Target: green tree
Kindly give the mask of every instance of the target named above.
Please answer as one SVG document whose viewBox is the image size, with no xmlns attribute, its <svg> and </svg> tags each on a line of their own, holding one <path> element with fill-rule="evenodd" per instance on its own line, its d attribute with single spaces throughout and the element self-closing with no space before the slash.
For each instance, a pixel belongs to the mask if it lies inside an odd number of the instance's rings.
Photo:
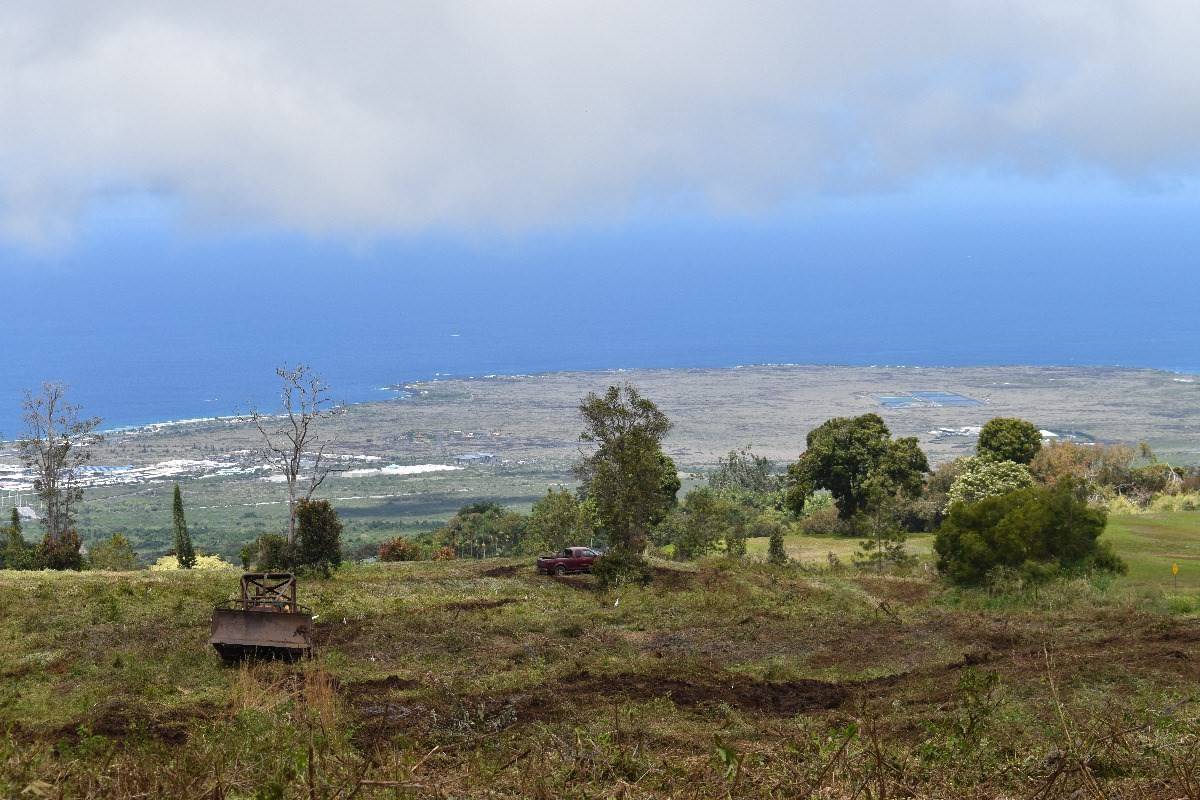
<svg viewBox="0 0 1200 800">
<path fill-rule="evenodd" d="M 551 489 L 533 505 L 527 524 L 527 536 L 521 548 L 527 553 L 546 552 L 556 552 L 572 545 L 590 545 L 595 534 L 588 510 L 572 491 Z"/>
<path fill-rule="evenodd" d="M 91 568 L 95 570 L 120 571 L 131 571 L 139 568 L 137 556 L 127 538 L 117 531 L 108 539 L 94 544 L 89 547 L 89 560 Z"/>
<path fill-rule="evenodd" d="M 784 534 L 782 525 L 777 525 L 771 531 L 769 535 L 768 554 L 768 562 L 772 564 L 779 565 L 785 564 L 789 561 L 784 544 Z"/>
<path fill-rule="evenodd" d="M 1039 429 L 1033 423 L 1017 418 L 1005 418 L 997 417 L 988 421 L 981 430 L 977 446 L 977 456 L 1000 461 L 1010 461 L 1024 465 L 1030 464 L 1042 447 L 1042 437 Z"/>
<path fill-rule="evenodd" d="M 38 563 L 37 550 L 23 539 L 18 517 L 15 525 L 7 526 L 4 548 L 2 552 L 2 563 L 4 568 L 15 570 L 27 570 L 40 569 L 42 565 Z"/>
<path fill-rule="evenodd" d="M 1019 489 L 1033 485 L 1034 481 L 1028 469 L 1023 465 L 1010 461 L 999 461 L 977 457 L 962 459 L 961 469 L 946 495 L 946 512 L 957 503 L 973 503 L 988 497 L 998 496 Z"/>
<path fill-rule="evenodd" d="M 694 558 L 706 555 L 716 549 L 718 543 L 724 541 L 728 552 L 732 555 L 745 554 L 745 525 L 736 506 L 707 487 L 692 489 L 686 496 L 683 503 L 661 526 L 665 529 L 655 537 L 674 545 L 675 556 L 679 558 Z"/>
<path fill-rule="evenodd" d="M 187 528 L 180 487 L 175 483 L 173 497 L 173 525 L 175 553 L 180 569 L 192 569 L 196 562 L 196 554 Z"/>
<path fill-rule="evenodd" d="M 1040 579 L 1064 570 L 1093 569 L 1122 572 L 1126 567 L 1105 543 L 1097 542 L 1106 524 L 1106 511 L 1089 506 L 1072 479 L 1065 479 L 1052 487 L 1032 486 L 971 503 L 959 503 L 952 506 L 934 541 L 939 570 L 955 583 L 967 585 L 983 583 L 991 572 L 999 568 L 1018 571 L 1029 579 Z"/>
<path fill-rule="evenodd" d="M 591 392 L 579 407 L 585 427 L 580 440 L 596 445 L 595 450 L 581 461 L 577 468 L 585 497 L 594 503 L 597 515 L 611 547 L 639 554 L 644 550 L 650 530 L 673 507 L 679 481 L 675 464 L 662 452 L 661 443 L 672 424 L 652 401 L 643 397 L 632 385 L 610 386 L 603 397 Z"/>
<path fill-rule="evenodd" d="M 788 468 L 785 504 L 795 515 L 802 513 L 807 497 L 816 489 L 826 489 L 834 497 L 840 519 L 850 520 L 868 509 L 872 499 L 887 494 L 920 495 L 924 474 L 929 471 L 928 463 L 915 438 L 911 437 L 895 440 L 881 417 L 872 413 L 853 418 L 833 418 L 808 433 L 806 451 Z"/>
<path fill-rule="evenodd" d="M 341 542 L 342 524 L 335 510 L 327 500 L 300 500 L 297 504 L 297 532 L 295 550 L 295 560 L 298 567 L 314 571 L 328 577 L 331 571 L 339 567 L 342 561 Z"/>
<path fill-rule="evenodd" d="M 708 476 L 708 488 L 739 503 L 763 508 L 773 505 L 777 499 L 777 493 L 780 486 L 780 477 L 774 473 L 774 464 L 770 459 L 754 454 L 748 446 L 739 450 L 731 450 L 727 456 L 719 458 L 717 469 Z"/>
<path fill-rule="evenodd" d="M 10 529 L 20 535 L 22 532 L 22 526 L 20 516 L 18 510 L 15 506 L 11 509 L 10 522 Z"/>
<path fill-rule="evenodd" d="M 54 570 L 71 570 L 78 571 L 83 569 L 83 557 L 81 551 L 81 540 L 74 527 L 59 531 L 57 535 L 46 533 L 37 553 L 37 563 L 42 567 Z"/>
<path fill-rule="evenodd" d="M 243 548 L 242 555 L 243 565 L 252 560 L 255 569 L 261 572 L 283 571 L 294 569 L 294 549 L 288 542 L 286 537 L 280 534 L 264 533 L 257 538 L 254 543 L 247 548 Z"/>
</svg>

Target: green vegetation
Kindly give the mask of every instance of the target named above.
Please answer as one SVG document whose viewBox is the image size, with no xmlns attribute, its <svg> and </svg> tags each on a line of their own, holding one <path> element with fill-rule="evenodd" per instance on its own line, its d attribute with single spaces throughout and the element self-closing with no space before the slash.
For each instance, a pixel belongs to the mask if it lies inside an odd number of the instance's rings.
<svg viewBox="0 0 1200 800">
<path fill-rule="evenodd" d="M 1111 544 L 1128 566 L 1128 579 L 1143 585 L 1172 592 L 1176 584 L 1182 592 L 1200 592 L 1200 511 L 1179 511 L 1172 513 L 1152 513 L 1133 515 L 1111 515 L 1103 539 Z M 1178 564 L 1180 569 L 1177 577 L 1171 574 L 1171 564 Z"/>
<path fill-rule="evenodd" d="M 954 504 L 965 503 L 975 503 L 987 498 L 1000 496 L 1033 485 L 1034 481 L 1028 469 L 1021 464 L 1011 461 L 978 457 L 961 459 L 958 472 L 946 495 L 946 511 Z"/>
<path fill-rule="evenodd" d="M 175 555 L 181 569 L 188 569 L 194 567 L 196 560 L 196 554 L 187 527 L 181 492 L 179 485 L 175 483 L 174 487 L 172 516 L 175 547 Z"/>
<path fill-rule="evenodd" d="M 997 570 L 1011 571 L 1027 581 L 1044 581 L 1063 572 L 1097 569 L 1112 572 L 1124 572 L 1125 566 L 1108 547 L 1097 542 L 1105 527 L 1106 511 L 1088 505 L 1071 481 L 1063 481 L 1053 487 L 1030 487 L 983 499 L 973 503 L 960 502 L 953 505 L 938 532 L 935 543 L 939 570 L 956 584 L 976 585 L 993 578 Z"/>
<path fill-rule="evenodd" d="M 977 452 L 980 457 L 1000 461 L 1007 461 L 1027 465 L 1035 458 L 1042 446 L 1042 436 L 1038 426 L 1022 419 L 997 417 L 990 420 L 982 427 L 977 444 Z"/>
<path fill-rule="evenodd" d="M 855 418 L 832 418 L 808 433 L 806 450 L 797 461 L 788 467 L 788 489 L 785 503 L 794 513 L 801 514 L 808 496 L 816 489 L 827 489 L 835 500 L 841 520 L 850 520 L 860 513 L 866 513 L 883 497 L 899 493 L 909 497 L 919 496 L 922 488 L 924 474 L 929 471 L 928 463 L 915 438 L 910 437 L 892 440 L 890 430 L 878 414 L 866 414 Z"/>
<path fill-rule="evenodd" d="M 110 539 L 92 545 L 88 553 L 89 568 L 97 570 L 120 571 L 138 570 L 140 566 L 136 555 L 127 539 L 121 533 L 114 533 Z"/>
<path fill-rule="evenodd" d="M 603 396 L 590 393 L 578 408 L 585 424 L 580 440 L 595 445 L 595 450 L 580 461 L 577 470 L 585 497 L 594 503 L 597 518 L 611 548 L 639 555 L 646 546 L 652 527 L 662 520 L 675 503 L 680 484 L 675 464 L 662 451 L 661 442 L 671 428 L 671 423 L 652 401 L 644 397 L 630 384 L 610 386 Z"/>
<path fill-rule="evenodd" d="M 200 796 L 307 798 L 603 796 L 728 798 L 851 797 L 864 782 L 890 797 L 1031 796 L 1049 784 L 1049 796 L 1180 797 L 1197 777 L 1195 670 L 1185 653 L 1197 643 L 1196 591 L 1190 612 L 1163 593 L 1139 589 L 1127 579 L 1063 581 L 1001 599 L 980 591 L 944 589 L 935 579 L 732 562 L 721 557 L 680 567 L 653 561 L 654 583 L 603 592 L 588 575 L 556 580 L 535 575 L 526 560 L 453 561 L 344 567 L 328 579 L 301 582 L 302 601 L 317 610 L 318 658 L 308 663 L 225 668 L 206 643 L 211 607 L 236 589 L 236 573 L 193 570 L 118 574 L 0 572 L 0 730 L 0 796 L 43 793 L 71 797 Z M 1111 731 L 1136 729 L 1137 747 L 1125 746 Z"/>
<path fill-rule="evenodd" d="M 326 576 L 342 564 L 341 538 L 342 525 L 335 510 L 328 501 L 300 499 L 296 504 L 297 534 L 294 561 L 296 567 L 305 572 L 317 572 Z"/>
</svg>

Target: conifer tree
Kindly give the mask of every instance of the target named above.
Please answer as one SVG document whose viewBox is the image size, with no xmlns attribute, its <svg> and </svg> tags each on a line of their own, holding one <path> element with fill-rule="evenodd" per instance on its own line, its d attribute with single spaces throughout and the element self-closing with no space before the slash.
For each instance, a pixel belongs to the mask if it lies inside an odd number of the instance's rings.
<svg viewBox="0 0 1200 800">
<path fill-rule="evenodd" d="M 10 527 L 12 531 L 19 535 L 22 533 L 21 521 L 18 509 L 14 506 L 11 511 L 11 516 Z"/>
<path fill-rule="evenodd" d="M 196 564 L 196 555 L 188 531 L 184 513 L 180 488 L 177 483 L 174 488 L 173 509 L 173 522 L 176 558 L 181 569 L 191 569 Z"/>
<path fill-rule="evenodd" d="M 780 565 L 787 563 L 788 557 L 784 545 L 783 530 L 781 526 L 772 529 L 769 539 L 768 563 Z"/>
</svg>

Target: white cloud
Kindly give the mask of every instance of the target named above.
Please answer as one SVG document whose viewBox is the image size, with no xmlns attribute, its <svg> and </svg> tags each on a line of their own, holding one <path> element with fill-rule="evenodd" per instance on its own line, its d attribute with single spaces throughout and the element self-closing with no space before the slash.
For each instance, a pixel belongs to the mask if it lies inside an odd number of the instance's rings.
<svg viewBox="0 0 1200 800">
<path fill-rule="evenodd" d="M 1194 0 L 994 0 L 926 2 L 720 2 L 162 3 L 52 3 L 6 3 L 0 15 L 0 235 L 28 242 L 54 241 L 69 233 L 81 209 L 102 194 L 127 190 L 168 191 L 198 218 L 281 225 L 308 232 L 360 236 L 437 226 L 518 228 L 627 212 L 636 204 L 668 199 L 753 210 L 808 192 L 870 190 L 961 169 L 995 169 L 1036 176 L 1080 168 L 1135 181 L 1193 177 L 1200 164 L 1200 11 Z"/>
</svg>

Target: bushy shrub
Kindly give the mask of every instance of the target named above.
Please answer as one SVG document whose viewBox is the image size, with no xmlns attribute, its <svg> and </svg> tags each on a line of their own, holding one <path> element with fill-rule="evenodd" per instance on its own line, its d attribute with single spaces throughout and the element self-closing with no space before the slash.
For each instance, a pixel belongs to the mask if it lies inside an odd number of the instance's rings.
<svg viewBox="0 0 1200 800">
<path fill-rule="evenodd" d="M 947 493 L 946 513 L 956 504 L 971 504 L 986 498 L 1002 495 L 1015 490 L 1031 486 L 1034 482 L 1029 470 L 1023 465 L 1010 461 L 976 457 L 964 460 L 961 470 Z"/>
<path fill-rule="evenodd" d="M 23 539 L 19 525 L 15 524 L 7 528 L 4 546 L 0 563 L 5 569 L 18 570 L 36 570 L 42 568 L 38 556 L 38 548 L 27 542 Z"/>
<path fill-rule="evenodd" d="M 252 561 L 254 569 L 261 572 L 280 571 L 288 571 L 293 568 L 294 560 L 293 549 L 289 544 L 286 537 L 280 534 L 264 533 L 258 537 L 254 545 Z"/>
<path fill-rule="evenodd" d="M 772 530 L 770 534 L 768 548 L 768 562 L 772 564 L 779 565 L 785 564 L 789 561 L 784 545 L 783 526 L 778 526 Z"/>
<path fill-rule="evenodd" d="M 195 563 L 191 569 L 196 570 L 237 570 L 235 565 L 225 561 L 217 555 L 205 555 L 197 554 Z M 148 568 L 151 572 L 182 570 L 175 555 L 163 555 Z"/>
<path fill-rule="evenodd" d="M 1107 512 L 1089 506 L 1073 481 L 1064 480 L 1054 487 L 1031 487 L 970 503 L 953 504 L 934 541 L 939 570 L 956 584 L 982 584 L 997 566 L 1019 571 L 1027 580 L 1038 581 L 1062 571 L 1089 569 L 1123 572 L 1125 567 L 1106 544 L 1097 541 L 1105 527 Z"/>
<path fill-rule="evenodd" d="M 89 549 L 89 561 L 91 569 L 97 570 L 120 571 L 131 571 L 139 568 L 137 557 L 130 543 L 121 533 L 114 533 L 109 539 L 93 544 Z"/>
<path fill-rule="evenodd" d="M 800 527 L 803 532 L 810 535 L 852 535 L 852 526 L 849 521 L 845 520 L 840 517 L 836 508 L 833 504 L 829 504 L 804 515 L 800 522 Z"/>
<path fill-rule="evenodd" d="M 421 548 L 411 539 L 404 536 L 397 536 L 381 543 L 378 548 L 378 556 L 380 561 L 389 562 L 416 561 L 421 559 Z"/>
<path fill-rule="evenodd" d="M 641 555 L 624 549 L 616 549 L 608 552 L 593 564 L 592 572 L 596 576 L 601 587 L 607 588 L 627 584 L 645 585 L 651 581 L 653 575 L 651 567 Z"/>
<path fill-rule="evenodd" d="M 1139 505 L 1123 495 L 1117 495 L 1109 500 L 1106 505 L 1108 513 L 1112 515 L 1129 515 L 1141 513 L 1142 509 Z"/>
<path fill-rule="evenodd" d="M 456 556 L 454 549 L 449 546 L 443 546 L 433 553 L 433 561 L 443 561 L 454 560 Z"/>
<path fill-rule="evenodd" d="M 297 505 L 297 530 L 295 556 L 297 568 L 318 573 L 327 576 L 342 563 L 341 542 L 342 525 L 335 510 L 327 500 L 302 500 Z"/>
<path fill-rule="evenodd" d="M 1181 493 L 1179 494 L 1164 494 L 1154 497 L 1149 504 L 1149 510 L 1156 513 L 1166 513 L 1182 511 L 1195 511 L 1200 510 L 1200 493 Z"/>
<path fill-rule="evenodd" d="M 46 535 L 38 551 L 38 561 L 43 568 L 55 570 L 73 570 L 77 571 L 83 569 L 83 557 L 81 553 L 81 541 L 77 532 L 73 529 L 67 529 L 56 536 Z"/>
</svg>

